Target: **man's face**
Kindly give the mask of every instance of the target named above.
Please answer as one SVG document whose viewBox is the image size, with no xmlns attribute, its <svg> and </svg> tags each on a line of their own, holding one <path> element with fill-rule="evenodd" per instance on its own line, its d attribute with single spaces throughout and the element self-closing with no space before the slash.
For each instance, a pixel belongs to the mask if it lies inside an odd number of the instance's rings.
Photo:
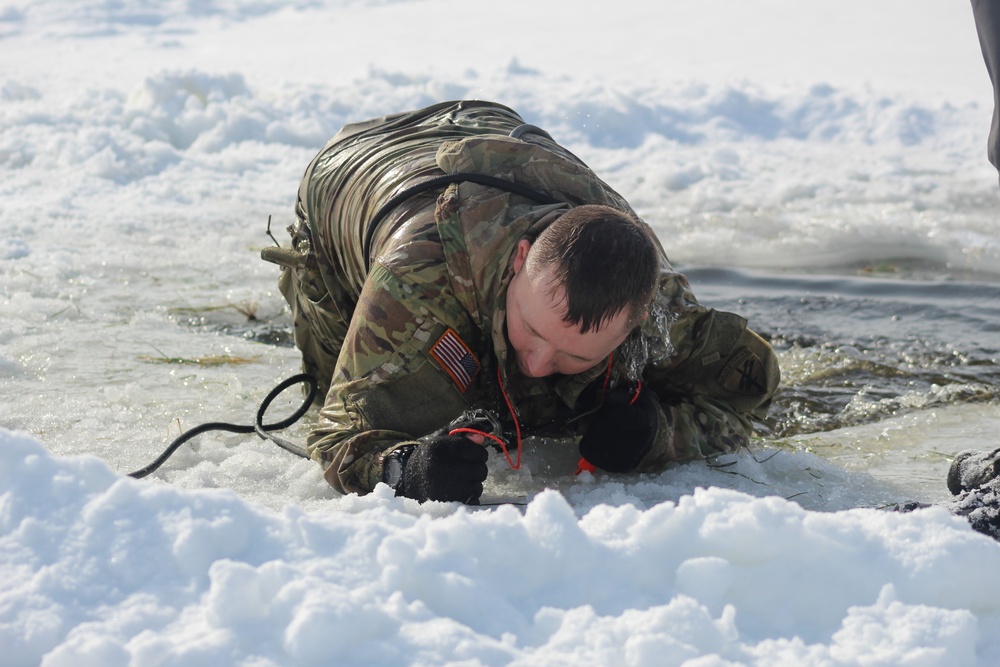
<svg viewBox="0 0 1000 667">
<path fill-rule="evenodd" d="M 551 271 L 544 269 L 524 270 L 531 243 L 522 239 L 518 245 L 513 264 L 514 275 L 508 287 L 506 298 L 506 318 L 507 332 L 520 372 L 529 377 L 542 377 L 555 374 L 576 374 L 586 371 L 604 360 L 629 335 L 628 314 L 624 311 L 619 313 L 597 330 L 582 333 L 577 325 L 562 321 L 567 308 L 564 290 L 560 287 L 553 290 Z"/>
</svg>

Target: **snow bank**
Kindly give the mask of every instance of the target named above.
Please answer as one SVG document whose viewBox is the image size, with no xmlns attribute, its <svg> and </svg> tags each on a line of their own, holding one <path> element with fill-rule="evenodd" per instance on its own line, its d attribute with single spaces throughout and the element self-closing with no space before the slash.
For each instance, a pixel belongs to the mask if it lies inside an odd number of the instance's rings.
<svg viewBox="0 0 1000 667">
<path fill-rule="evenodd" d="M 521 512 L 511 506 L 473 511 L 453 505 L 415 503 L 390 496 L 384 486 L 368 497 L 347 496 L 314 513 L 290 506 L 278 513 L 245 503 L 229 491 L 181 489 L 117 476 L 92 456 L 56 458 L 25 434 L 0 433 L 0 637 L 7 665 L 125 665 L 500 664 L 611 664 L 664 667 L 703 656 L 697 664 L 990 664 L 1000 628 L 1000 582 L 986 574 L 1000 568 L 1000 547 L 939 508 L 903 516 L 869 509 L 817 514 L 780 498 L 756 498 L 728 489 L 705 490 L 643 510 L 629 504 L 596 506 L 579 517 L 559 492 L 543 492 Z"/>
</svg>

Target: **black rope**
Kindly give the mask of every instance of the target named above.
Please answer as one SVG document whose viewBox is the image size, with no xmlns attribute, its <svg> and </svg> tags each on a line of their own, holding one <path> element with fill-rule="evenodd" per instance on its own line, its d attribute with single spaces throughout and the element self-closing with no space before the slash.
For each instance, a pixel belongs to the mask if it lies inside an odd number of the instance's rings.
<svg viewBox="0 0 1000 667">
<path fill-rule="evenodd" d="M 304 458 L 310 458 L 302 447 L 266 432 L 287 428 L 300 419 L 310 409 L 317 390 L 316 380 L 304 373 L 287 378 L 270 391 L 258 408 L 254 425 L 242 425 L 223 422 L 211 422 L 199 425 L 183 433 L 170 444 L 158 458 L 145 467 L 128 475 L 137 479 L 145 477 L 160 467 L 181 445 L 200 434 L 210 431 L 217 430 L 235 433 L 255 433 L 263 439 L 270 440 L 288 452 Z M 269 424 L 264 424 L 263 419 L 268 408 L 275 398 L 288 388 L 301 383 L 308 385 L 308 395 L 296 411 L 286 419 Z"/>
</svg>

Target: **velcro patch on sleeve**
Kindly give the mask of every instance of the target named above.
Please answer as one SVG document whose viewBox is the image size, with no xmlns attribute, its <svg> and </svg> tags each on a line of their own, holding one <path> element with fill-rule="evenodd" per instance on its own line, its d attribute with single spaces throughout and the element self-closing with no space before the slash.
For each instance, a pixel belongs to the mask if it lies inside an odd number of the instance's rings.
<svg viewBox="0 0 1000 667">
<path fill-rule="evenodd" d="M 767 380 L 764 367 L 760 358 L 749 349 L 744 347 L 735 353 L 727 362 L 718 376 L 718 380 L 723 387 L 732 392 L 747 394 L 762 394 L 767 392 Z"/>
<path fill-rule="evenodd" d="M 465 393 L 481 369 L 480 363 L 469 347 L 464 342 L 453 329 L 449 328 L 445 332 L 431 348 L 429 352 L 431 357 L 444 369 L 453 380 L 461 392 Z"/>
</svg>

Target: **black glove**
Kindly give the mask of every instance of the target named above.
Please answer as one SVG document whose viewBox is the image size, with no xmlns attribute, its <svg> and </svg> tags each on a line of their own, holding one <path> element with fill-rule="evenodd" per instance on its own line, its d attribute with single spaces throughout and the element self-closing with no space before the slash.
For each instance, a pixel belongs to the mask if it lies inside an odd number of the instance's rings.
<svg viewBox="0 0 1000 667">
<path fill-rule="evenodd" d="M 485 447 L 475 443 L 463 435 L 446 435 L 435 437 L 421 444 L 399 448 L 386 457 L 382 480 L 395 488 L 397 496 L 404 496 L 423 502 L 428 500 L 457 501 L 472 505 L 478 504 L 479 498 L 483 491 L 483 483 L 487 476 L 487 465 L 488 453 Z"/>
<path fill-rule="evenodd" d="M 650 450 L 657 434 L 658 424 L 658 400 L 654 392 L 641 383 L 627 382 L 608 391 L 602 405 L 590 418 L 589 424 L 579 443 L 580 455 L 589 463 L 608 472 L 627 472 L 635 469 Z"/>
</svg>

